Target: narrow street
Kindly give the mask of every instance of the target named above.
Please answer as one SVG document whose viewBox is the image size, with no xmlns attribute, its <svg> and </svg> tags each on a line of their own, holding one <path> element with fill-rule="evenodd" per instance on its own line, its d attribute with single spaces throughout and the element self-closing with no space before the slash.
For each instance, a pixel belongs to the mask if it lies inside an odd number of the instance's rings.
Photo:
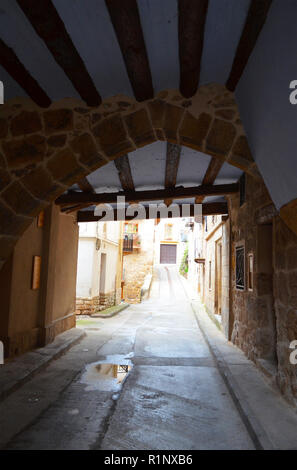
<svg viewBox="0 0 297 470">
<path fill-rule="evenodd" d="M 225 449 L 253 449 L 253 444 L 214 362 L 212 356 L 200 330 L 175 267 L 163 267 L 158 270 L 159 280 L 154 281 L 150 299 L 141 304 L 132 306 L 110 319 L 94 319 L 85 326 L 86 337 L 79 343 L 0 404 L 1 448 L 18 449 Z M 100 360 L 114 364 L 132 363 L 133 367 L 119 392 L 102 386 L 96 365 Z"/>
</svg>

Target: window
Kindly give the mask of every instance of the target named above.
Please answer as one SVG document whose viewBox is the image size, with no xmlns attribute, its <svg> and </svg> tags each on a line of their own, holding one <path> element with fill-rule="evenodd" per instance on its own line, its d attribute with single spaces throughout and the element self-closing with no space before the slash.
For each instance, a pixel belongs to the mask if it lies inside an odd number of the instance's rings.
<svg viewBox="0 0 297 470">
<path fill-rule="evenodd" d="M 124 233 L 130 234 L 137 233 L 138 231 L 138 224 L 132 223 L 125 223 L 124 229 Z"/>
<path fill-rule="evenodd" d="M 253 257 L 254 259 L 253 254 L 249 254 L 248 257 L 248 288 L 251 292 L 253 289 L 253 266 L 254 262 Z"/>
<path fill-rule="evenodd" d="M 172 240 L 173 225 L 171 224 L 165 224 L 165 234 L 164 239 L 167 240 Z"/>
<path fill-rule="evenodd" d="M 245 259 L 245 253 L 244 246 L 239 246 L 237 247 L 236 248 L 236 289 L 240 290 L 244 290 L 245 288 L 245 262 L 244 257 Z"/>
<path fill-rule="evenodd" d="M 210 260 L 209 262 L 209 290 L 211 290 L 212 274 L 212 264 Z"/>
</svg>

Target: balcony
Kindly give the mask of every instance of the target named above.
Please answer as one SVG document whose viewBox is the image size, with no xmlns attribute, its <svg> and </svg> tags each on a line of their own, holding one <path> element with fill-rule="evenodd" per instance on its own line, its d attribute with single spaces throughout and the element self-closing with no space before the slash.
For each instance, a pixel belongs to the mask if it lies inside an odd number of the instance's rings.
<svg viewBox="0 0 297 470">
<path fill-rule="evenodd" d="M 124 234 L 123 241 L 123 252 L 128 254 L 129 253 L 138 252 L 138 251 L 140 248 L 140 238 L 138 234 Z"/>
</svg>

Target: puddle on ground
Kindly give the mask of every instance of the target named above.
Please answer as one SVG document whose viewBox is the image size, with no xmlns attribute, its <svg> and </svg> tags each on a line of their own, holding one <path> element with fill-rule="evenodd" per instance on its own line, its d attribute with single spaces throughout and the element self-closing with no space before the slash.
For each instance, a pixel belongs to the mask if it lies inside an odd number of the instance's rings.
<svg viewBox="0 0 297 470">
<path fill-rule="evenodd" d="M 130 359 L 133 355 L 133 352 L 128 355 L 120 355 L 108 356 L 103 360 L 88 364 L 79 382 L 87 385 L 84 391 L 96 391 L 94 390 L 104 391 L 119 392 L 122 386 L 124 381 L 131 370 L 133 365 Z M 115 393 L 112 399 L 117 399 L 119 394 Z"/>
</svg>

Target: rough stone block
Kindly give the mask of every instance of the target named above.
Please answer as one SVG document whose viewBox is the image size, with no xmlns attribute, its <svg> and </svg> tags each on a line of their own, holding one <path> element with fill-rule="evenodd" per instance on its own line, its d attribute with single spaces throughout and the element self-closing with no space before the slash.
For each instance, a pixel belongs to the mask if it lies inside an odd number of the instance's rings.
<svg viewBox="0 0 297 470">
<path fill-rule="evenodd" d="M 9 206 L 18 214 L 30 216 L 34 216 L 38 214 L 40 210 L 40 202 L 32 197 L 21 184 L 17 181 L 15 181 L 2 193 L 2 197 Z"/>
<path fill-rule="evenodd" d="M 17 168 L 24 167 L 31 164 L 37 163 L 42 161 L 44 157 L 46 149 L 46 144 L 44 136 L 34 135 L 22 139 L 14 140 L 7 141 L 2 144 L 4 152 L 6 156 L 9 167 L 13 168 Z"/>
<path fill-rule="evenodd" d="M 49 201 L 58 196 L 64 190 L 58 184 L 54 183 L 50 175 L 43 167 L 39 167 L 32 171 L 23 177 L 21 181 L 24 185 L 36 198 Z"/>
<path fill-rule="evenodd" d="M 148 108 L 151 118 L 154 129 L 161 129 L 163 128 L 163 124 L 164 114 L 166 104 L 161 100 L 157 99 L 147 103 Z"/>
<path fill-rule="evenodd" d="M 74 138 L 70 143 L 72 150 L 78 155 L 79 161 L 83 164 L 87 166 L 91 169 L 94 169 L 103 165 L 107 162 L 102 155 L 98 152 L 95 142 L 89 133 L 85 133 L 81 135 Z"/>
<path fill-rule="evenodd" d="M 206 113 L 202 113 L 197 119 L 188 112 L 187 112 L 184 118 L 179 132 L 181 144 L 188 145 L 198 150 L 203 150 L 203 142 L 208 132 L 210 124 L 212 119 L 210 115 Z"/>
<path fill-rule="evenodd" d="M 145 108 L 139 110 L 124 117 L 128 130 L 130 136 L 138 148 L 139 147 L 146 145 L 155 141 L 155 135 L 150 121 L 147 112 Z"/>
<path fill-rule="evenodd" d="M 228 120 L 232 120 L 234 117 L 236 113 L 235 114 L 235 110 L 231 109 L 220 109 L 222 110 L 217 110 L 215 113 L 215 115 L 221 118 Z"/>
<path fill-rule="evenodd" d="M 215 119 L 206 141 L 206 150 L 207 150 L 218 155 L 226 156 L 231 148 L 236 134 L 236 130 L 233 124 L 219 119 Z"/>
<path fill-rule="evenodd" d="M 0 168 L 0 191 L 1 191 L 10 183 L 11 179 L 10 175 L 9 175 L 8 171 L 5 170 Z"/>
<path fill-rule="evenodd" d="M 73 128 L 73 111 L 69 109 L 59 109 L 55 110 L 50 110 L 43 113 L 44 122 L 45 126 L 45 130 L 46 134 L 52 134 L 72 130 Z"/>
<path fill-rule="evenodd" d="M 0 138 L 6 138 L 8 133 L 8 123 L 6 119 L 2 119 L 1 117 L 0 122 Z"/>
<path fill-rule="evenodd" d="M 47 141 L 48 145 L 51 147 L 57 148 L 62 147 L 65 145 L 67 139 L 67 135 L 65 134 L 62 134 L 58 135 L 54 135 L 48 138 Z"/>
<path fill-rule="evenodd" d="M 246 137 L 242 135 L 237 138 L 233 146 L 230 157 L 228 161 L 240 167 L 245 168 L 250 164 L 253 160 L 248 144 Z"/>
<path fill-rule="evenodd" d="M 165 136 L 169 141 L 174 143 L 178 143 L 178 137 L 177 133 L 182 117 L 184 113 L 184 108 L 169 104 L 166 104 L 165 107 L 164 118 L 163 129 Z"/>
<path fill-rule="evenodd" d="M 87 172 L 84 168 L 80 166 L 76 159 L 74 154 L 70 148 L 65 148 L 53 156 L 48 162 L 47 167 L 51 174 L 54 180 L 56 180 L 64 184 L 68 185 L 72 184 L 85 176 Z"/>
<path fill-rule="evenodd" d="M 13 136 L 22 136 L 20 135 L 35 133 L 41 131 L 42 125 L 41 118 L 37 112 L 32 112 L 22 111 L 19 115 L 13 118 L 10 124 L 10 131 Z"/>
<path fill-rule="evenodd" d="M 127 136 L 126 131 L 124 127 L 121 115 L 117 113 L 111 117 L 107 118 L 99 123 L 93 128 L 93 132 L 95 137 L 98 141 L 105 154 L 112 159 L 129 152 L 135 150 Z"/>
</svg>

